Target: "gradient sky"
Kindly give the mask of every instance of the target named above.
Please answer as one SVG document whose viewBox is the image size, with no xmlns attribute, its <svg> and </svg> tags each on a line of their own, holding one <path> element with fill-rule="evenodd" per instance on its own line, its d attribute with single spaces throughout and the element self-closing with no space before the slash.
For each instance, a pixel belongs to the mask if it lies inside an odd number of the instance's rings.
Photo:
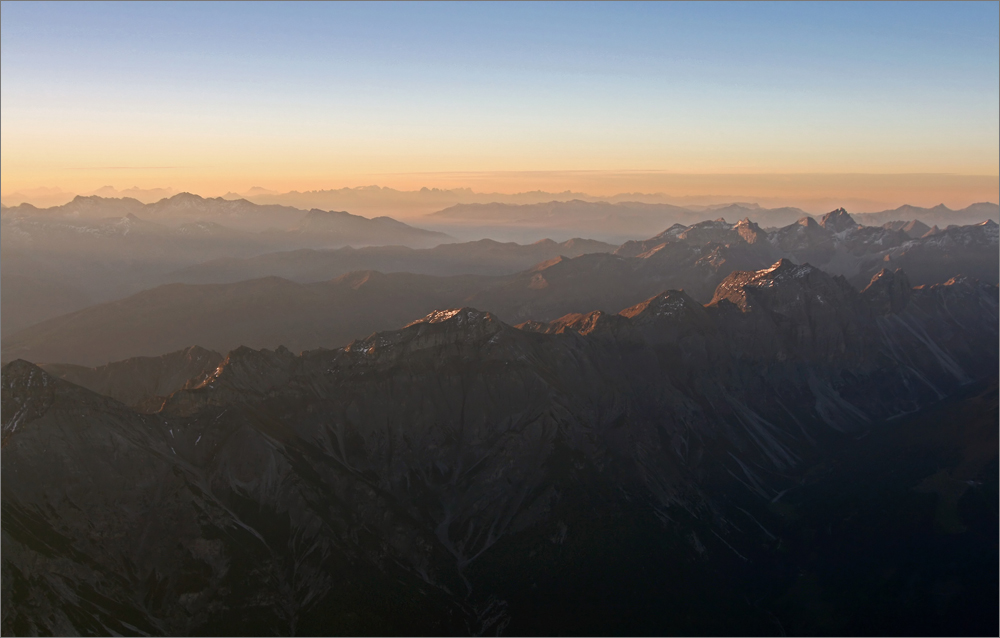
<svg viewBox="0 0 1000 638">
<path fill-rule="evenodd" d="M 261 186 L 278 190 L 328 188 L 374 183 L 398 187 L 462 185 L 462 175 L 477 175 L 479 188 L 509 191 L 520 189 L 513 172 L 622 171 L 712 174 L 755 173 L 944 173 L 991 176 L 1000 174 L 1000 12 L 998 3 L 668 4 L 197 4 L 1 3 L 0 66 L 2 70 L 0 165 L 3 193 L 46 185 L 83 192 L 103 185 L 180 188 L 210 194 Z"/>
</svg>

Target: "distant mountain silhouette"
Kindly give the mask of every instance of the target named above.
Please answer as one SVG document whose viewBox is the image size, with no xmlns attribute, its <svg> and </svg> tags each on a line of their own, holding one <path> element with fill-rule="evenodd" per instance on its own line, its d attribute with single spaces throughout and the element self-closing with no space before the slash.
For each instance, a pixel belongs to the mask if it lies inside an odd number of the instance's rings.
<svg viewBox="0 0 1000 638">
<path fill-rule="evenodd" d="M 870 225 L 880 225 L 888 222 L 899 221 L 911 221 L 919 218 L 923 223 L 935 226 L 946 227 L 950 225 L 965 225 L 976 224 L 990 220 L 1000 223 L 1000 205 L 993 203 L 983 202 L 973 204 L 963 209 L 953 210 L 941 204 L 931 208 L 924 208 L 908 205 L 904 205 L 895 209 L 878 212 L 855 214 L 854 216 L 859 223 Z"/>
<path fill-rule="evenodd" d="M 208 222 L 247 232 L 302 230 L 333 236 L 338 244 L 368 245 L 373 242 L 380 244 L 407 244 L 413 241 L 428 243 L 445 241 L 449 238 L 441 233 L 419 229 L 387 217 L 369 218 L 344 212 L 312 210 L 306 211 L 286 206 L 255 204 L 244 199 L 206 198 L 185 192 L 147 204 L 132 198 L 108 198 L 97 196 L 77 196 L 67 204 L 41 209 L 28 204 L 3 208 L 4 219 L 33 219 L 72 220 L 77 222 L 98 221 L 131 215 L 167 226 L 174 227 L 187 223 Z"/>
<path fill-rule="evenodd" d="M 372 219 L 350 214 L 255 205 L 244 200 L 207 199 L 184 193 L 148 205 L 129 198 L 78 197 L 64 205 L 40 210 L 28 204 L 4 209 L 0 215 L 3 289 L 3 331 L 4 335 L 42 320 L 98 302 L 123 297 L 163 282 L 163 274 L 212 259 L 222 257 L 239 258 L 280 250 L 377 245 L 431 247 L 452 240 L 443 233 L 416 228 L 386 217 Z"/>
<path fill-rule="evenodd" d="M 703 220 L 708 216 L 730 215 L 730 222 L 750 215 L 763 226 L 778 226 L 787 224 L 807 214 L 802 210 L 791 208 L 773 209 L 751 208 L 735 204 L 710 211 L 696 210 L 668 204 L 651 204 L 635 202 L 556 201 L 527 205 L 497 204 L 460 204 L 445 209 L 428 216 L 427 219 L 440 223 L 494 225 L 546 228 L 566 228 L 587 234 L 614 233 L 620 236 L 648 236 L 675 223 L 689 225 Z"/>
</svg>

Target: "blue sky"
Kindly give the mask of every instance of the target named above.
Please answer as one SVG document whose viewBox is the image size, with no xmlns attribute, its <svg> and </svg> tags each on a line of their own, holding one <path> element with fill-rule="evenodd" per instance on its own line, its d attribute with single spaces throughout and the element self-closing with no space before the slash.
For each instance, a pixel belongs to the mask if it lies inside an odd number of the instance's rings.
<svg viewBox="0 0 1000 638">
<path fill-rule="evenodd" d="M 688 172 L 943 172 L 997 175 L 1000 147 L 999 3 L 388 4 L 250 3 L 2 3 L 3 186 L 86 178 L 102 167 L 189 167 L 203 179 L 274 175 L 279 182 L 412 171 L 637 170 Z M 135 179 L 163 179 L 150 172 Z"/>
</svg>

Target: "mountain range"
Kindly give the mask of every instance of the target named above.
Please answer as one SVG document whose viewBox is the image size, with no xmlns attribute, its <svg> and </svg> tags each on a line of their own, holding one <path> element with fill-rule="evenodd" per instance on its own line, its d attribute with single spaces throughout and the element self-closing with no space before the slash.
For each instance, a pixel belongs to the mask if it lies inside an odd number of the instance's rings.
<svg viewBox="0 0 1000 638">
<path fill-rule="evenodd" d="M 1000 207 L 996 204 L 988 202 L 973 203 L 964 209 L 953 210 L 942 204 L 929 208 L 925 208 L 908 205 L 904 205 L 894 209 L 870 213 L 863 213 L 855 216 L 859 223 L 870 225 L 878 225 L 897 220 L 908 221 L 919 219 L 928 224 L 939 226 L 945 228 L 951 225 L 967 225 L 976 224 L 989 220 L 1000 223 Z"/>
<path fill-rule="evenodd" d="M 721 220 L 674 226 L 650 239 L 623 243 L 614 253 L 597 252 L 571 257 L 556 256 L 515 274 L 442 276 L 368 270 L 338 274 L 357 253 L 348 252 L 290 254 L 256 258 L 236 265 L 235 273 L 263 274 L 262 266 L 282 267 L 284 272 L 331 278 L 302 284 L 273 276 L 222 284 L 169 284 L 48 320 L 3 337 L 3 361 L 21 358 L 37 362 L 93 366 L 137 356 L 155 356 L 194 345 L 223 353 L 242 345 L 257 348 L 289 347 L 295 352 L 318 347 L 335 348 L 367 335 L 412 321 L 437 308 L 467 305 L 487 309 L 506 322 L 550 321 L 566 314 L 597 310 L 614 313 L 669 288 L 683 289 L 696 300 L 707 304 L 721 281 L 735 270 L 758 270 L 783 257 L 843 276 L 860 290 L 884 267 L 907 269 L 914 285 L 936 284 L 962 274 L 995 285 L 1000 269 L 997 224 L 992 222 L 944 230 L 934 229 L 914 240 L 901 229 L 859 226 L 844 210 L 836 210 L 817 221 L 810 217 L 771 232 L 746 219 L 734 225 Z M 449 260 L 444 256 L 465 253 L 473 260 L 482 248 L 496 249 L 503 258 L 562 248 L 557 244 L 543 244 L 534 248 L 473 244 L 411 253 L 412 263 L 423 262 L 429 270 Z M 365 258 L 384 256 L 386 251 L 372 250 Z M 223 269 L 217 276 L 221 281 L 235 271 Z M 212 263 L 195 271 L 212 273 Z M 587 250 L 602 250 L 602 246 L 590 244 Z"/>
<path fill-rule="evenodd" d="M 709 209 L 696 210 L 668 204 L 651 204 L 635 202 L 614 203 L 573 200 L 569 201 L 556 201 L 527 205 L 516 205 L 499 203 L 477 204 L 458 204 L 427 216 L 426 221 L 443 224 L 501 227 L 560 229 L 596 236 L 606 235 L 611 228 L 618 235 L 614 238 L 623 241 L 638 236 L 647 236 L 675 223 L 688 225 L 704 220 L 707 214 L 737 220 L 750 216 L 763 226 L 782 226 L 808 215 L 798 208 L 764 209 L 759 207 L 736 204 Z"/>
<path fill-rule="evenodd" d="M 576 201 L 594 203 L 618 204 L 622 203 L 668 205 L 698 212 L 735 206 L 752 209 L 781 209 L 789 198 L 764 198 L 759 206 L 752 198 L 737 196 L 674 196 L 664 193 L 623 192 L 612 195 L 596 196 L 574 191 L 552 192 L 538 190 L 518 193 L 480 193 L 468 188 L 443 189 L 439 188 L 424 188 L 410 191 L 370 185 L 335 189 L 281 192 L 255 186 L 239 193 L 229 192 L 221 197 L 225 200 L 246 200 L 256 204 L 300 209 L 347 210 L 370 217 L 384 215 L 413 219 L 454 206 L 472 204 L 532 205 Z M 960 210 L 951 210 L 942 204 L 931 208 L 923 208 L 905 205 L 895 209 L 877 212 L 877 203 L 868 200 L 851 199 L 851 207 L 873 218 L 858 217 L 859 221 L 867 225 L 880 225 L 887 221 L 920 217 L 932 225 L 969 224 L 992 219 L 998 222 L 996 204 L 979 203 Z M 3 195 L 3 205 L 14 206 L 29 202 L 39 207 L 64 205 L 78 195 L 108 198 L 131 198 L 151 204 L 179 193 L 173 188 L 140 189 L 135 187 L 121 190 L 105 186 L 93 191 L 75 194 L 52 188 L 33 189 Z M 802 200 L 799 205 L 815 212 L 836 204 L 836 200 L 828 198 Z M 728 219 L 738 219 L 746 215 L 737 213 Z M 794 220 L 787 219 L 776 225 L 782 225 Z"/>
<path fill-rule="evenodd" d="M 370 219 L 336 211 L 301 211 L 285 207 L 260 206 L 247 202 L 206 199 L 185 193 L 147 205 L 133 199 L 77 198 L 65 205 L 41 210 L 28 205 L 4 208 L 0 217 L 0 254 L 4 295 L 2 324 L 5 335 L 37 322 L 96 303 L 124 297 L 163 282 L 165 273 L 220 257 L 246 257 L 281 250 L 391 244 L 418 247 L 433 246 L 453 240 L 442 233 L 416 228 L 389 218 Z"/>
<path fill-rule="evenodd" d="M 287 206 L 255 204 L 244 199 L 205 198 L 189 193 L 180 193 L 147 205 L 133 198 L 106 198 L 98 196 L 77 196 L 67 204 L 40 209 L 28 204 L 3 208 L 3 217 L 34 222 L 51 219 L 62 220 L 95 221 L 132 216 L 174 227 L 192 223 L 215 223 L 230 228 L 250 232 L 273 231 L 300 231 L 310 234 L 339 234 L 338 243 L 370 243 L 374 241 L 392 243 L 409 233 L 425 237 L 424 243 L 446 241 L 447 237 L 439 233 L 417 229 L 387 217 L 368 218 L 340 211 L 303 210 Z"/>
<path fill-rule="evenodd" d="M 615 314 L 593 311 L 513 327 L 488 311 L 467 307 L 437 310 L 399 330 L 376 333 L 336 350 L 234 349 L 212 369 L 211 362 L 163 400 L 194 351 L 119 366 L 147 379 L 142 386 L 110 366 L 87 380 L 100 394 L 53 375 L 23 359 L 4 365 L 2 379 L 3 633 L 288 634 L 547 634 L 551 633 L 714 634 L 996 633 L 998 286 L 963 278 L 914 288 L 903 270 L 881 269 L 862 290 L 818 268 L 782 259 L 765 268 L 730 272 L 704 305 L 683 291 L 666 290 Z M 160 398 L 139 412 L 111 396 L 138 403 L 136 391 Z"/>
</svg>

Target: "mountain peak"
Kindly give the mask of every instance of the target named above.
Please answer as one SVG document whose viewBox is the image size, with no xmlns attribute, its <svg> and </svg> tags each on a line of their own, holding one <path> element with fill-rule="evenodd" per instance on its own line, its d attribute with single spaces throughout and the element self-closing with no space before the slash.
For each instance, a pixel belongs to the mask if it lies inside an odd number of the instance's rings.
<svg viewBox="0 0 1000 638">
<path fill-rule="evenodd" d="M 171 197 L 167 198 L 168 201 L 175 202 L 186 202 L 203 201 L 204 198 L 196 194 L 184 191 L 186 192 L 177 193 L 177 194 Z"/>
<path fill-rule="evenodd" d="M 47 412 L 52 403 L 57 380 L 38 366 L 23 359 L 17 359 L 2 367 L 2 399 L 4 407 L 2 418 L 2 442 L 5 446 L 8 439 L 20 427 L 38 418 Z"/>
<path fill-rule="evenodd" d="M 435 310 L 424 317 L 408 324 L 406 328 L 422 324 L 434 324 L 449 323 L 456 326 L 464 326 L 481 324 L 493 322 L 499 323 L 499 321 L 495 316 L 488 312 L 482 311 L 469 307 L 441 310 Z"/>
<path fill-rule="evenodd" d="M 563 334 L 569 332 L 585 335 L 609 335 L 614 336 L 629 331 L 628 322 L 626 318 L 616 315 L 610 315 L 599 310 L 586 313 L 571 313 L 550 322 L 527 321 L 516 327 L 527 332 L 538 332 L 548 334 Z"/>
<path fill-rule="evenodd" d="M 505 327 L 494 314 L 467 307 L 434 311 L 398 330 L 377 332 L 364 339 L 355 340 L 343 349 L 344 353 L 361 356 L 371 361 L 392 361 L 399 357 L 419 350 L 472 343 L 490 339 Z"/>
<path fill-rule="evenodd" d="M 738 222 L 734 228 L 740 236 L 749 244 L 754 244 L 767 240 L 767 234 L 762 230 L 758 224 L 746 217 Z"/>
<path fill-rule="evenodd" d="M 754 306 L 753 298 L 757 292 L 768 290 L 778 293 L 786 289 L 800 290 L 804 288 L 813 288 L 813 279 L 822 280 L 821 285 L 828 285 L 834 278 L 809 264 L 796 265 L 785 257 L 768 268 L 755 271 L 741 271 L 733 272 L 720 283 L 710 304 L 715 305 L 722 301 L 729 301 L 745 312 Z M 796 301 L 801 301 L 798 294 L 792 294 Z"/>
<path fill-rule="evenodd" d="M 861 294 L 879 313 L 884 315 L 895 314 L 903 310 L 909 301 L 912 291 L 909 279 L 902 269 L 897 269 L 893 271 L 884 268 L 873 276 L 870 282 Z"/>
<path fill-rule="evenodd" d="M 834 232 L 841 232 L 856 228 L 858 225 L 852 217 L 847 212 L 844 208 L 839 208 L 824 215 L 819 223 L 825 228 Z"/>
<path fill-rule="evenodd" d="M 22 382 L 28 385 L 34 385 L 39 383 L 45 385 L 50 377 L 42 368 L 24 359 L 16 359 L 3 366 L 2 370 L 3 384 L 3 388 L 7 389 L 13 384 Z"/>
<path fill-rule="evenodd" d="M 788 259 L 783 257 L 767 269 L 763 269 L 756 272 L 763 273 L 772 273 L 787 272 L 788 270 L 798 268 L 798 266 Z M 805 268 L 812 268 L 807 263 Z"/>
<path fill-rule="evenodd" d="M 645 301 L 623 310 L 618 314 L 633 319 L 643 319 L 650 317 L 676 316 L 686 312 L 696 312 L 703 311 L 703 307 L 682 290 L 667 290 Z"/>
</svg>

